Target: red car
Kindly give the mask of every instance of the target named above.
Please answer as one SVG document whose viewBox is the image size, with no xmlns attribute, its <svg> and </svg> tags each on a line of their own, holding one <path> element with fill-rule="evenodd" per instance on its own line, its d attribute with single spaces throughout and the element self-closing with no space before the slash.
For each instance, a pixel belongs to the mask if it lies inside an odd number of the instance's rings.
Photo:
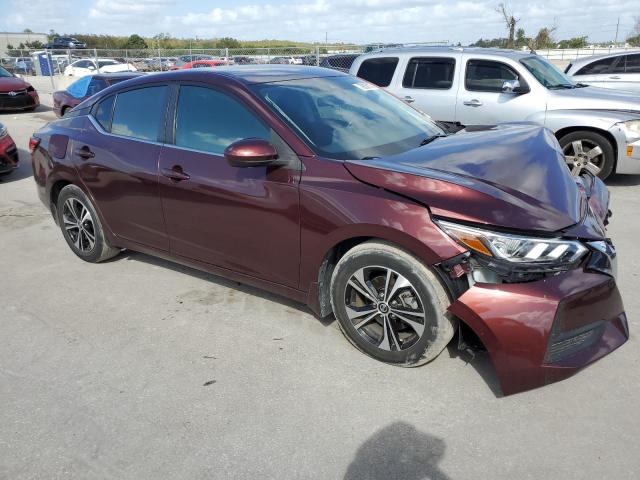
<svg viewBox="0 0 640 480">
<path fill-rule="evenodd" d="M 39 97 L 35 89 L 29 83 L 9 72 L 0 66 L 0 111 L 7 110 L 34 110 L 39 104 Z"/>
<path fill-rule="evenodd" d="M 57 117 L 63 117 L 66 112 L 91 96 L 108 87 L 115 84 L 145 74 L 134 72 L 121 72 L 117 73 L 105 73 L 83 76 L 64 90 L 57 91 L 53 93 L 53 110 Z"/>
<path fill-rule="evenodd" d="M 9 135 L 6 127 L 0 122 L 0 175 L 5 175 L 11 172 L 18 167 L 19 162 L 18 151 L 14 142 L 10 135 Z"/>
<path fill-rule="evenodd" d="M 325 68 L 281 65 L 169 72 L 135 79 L 98 94 L 35 133 L 30 143 L 35 180 L 41 200 L 51 211 L 72 251 L 83 260 L 97 263 L 129 249 L 155 255 L 259 287 L 307 304 L 320 318 L 333 314 L 352 345 L 380 361 L 402 366 L 419 365 L 435 359 L 458 332 L 459 345 L 476 338 L 490 353 L 506 395 L 561 379 L 621 346 L 630 336 L 624 308 L 616 283 L 616 252 L 605 231 L 609 216 L 609 193 L 603 182 L 587 171 L 572 178 L 558 142 L 549 130 L 532 124 L 499 125 L 446 135 L 430 118 L 376 86 L 346 74 Z"/>
<path fill-rule="evenodd" d="M 186 63 L 180 67 L 173 68 L 175 69 L 182 69 L 203 68 L 208 68 L 227 65 L 230 63 L 224 60 L 197 60 L 190 62 Z"/>
</svg>

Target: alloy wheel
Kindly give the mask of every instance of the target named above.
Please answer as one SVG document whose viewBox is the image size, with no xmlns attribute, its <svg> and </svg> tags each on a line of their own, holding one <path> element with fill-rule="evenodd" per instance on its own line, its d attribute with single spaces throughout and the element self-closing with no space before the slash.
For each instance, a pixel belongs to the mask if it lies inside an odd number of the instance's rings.
<svg viewBox="0 0 640 480">
<path fill-rule="evenodd" d="M 570 169 L 573 176 L 578 176 L 583 170 L 587 170 L 596 176 L 601 172 L 605 159 L 603 150 L 597 143 L 585 139 L 583 140 L 576 140 L 566 145 L 563 149 L 565 156 L 565 160 Z"/>
<path fill-rule="evenodd" d="M 375 347 L 388 351 L 400 351 L 409 348 L 421 339 L 425 331 L 426 321 L 424 308 L 416 289 L 407 278 L 386 267 L 372 266 L 358 269 L 350 278 L 345 288 L 345 303 L 347 315 L 357 333 Z"/>
<path fill-rule="evenodd" d="M 95 246 L 95 230 L 94 221 L 89 210 L 81 201 L 76 198 L 68 198 L 64 203 L 62 215 L 65 229 L 71 240 L 75 248 L 78 252 L 85 253 L 92 251 Z"/>
</svg>

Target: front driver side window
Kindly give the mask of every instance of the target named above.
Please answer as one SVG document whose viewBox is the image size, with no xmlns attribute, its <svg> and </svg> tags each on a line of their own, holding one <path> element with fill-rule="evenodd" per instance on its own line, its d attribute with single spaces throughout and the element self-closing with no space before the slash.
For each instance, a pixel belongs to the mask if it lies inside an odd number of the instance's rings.
<svg viewBox="0 0 640 480">
<path fill-rule="evenodd" d="M 228 146 L 236 141 L 247 138 L 259 138 L 271 141 L 271 131 L 238 101 L 226 94 L 209 88 L 194 86 L 181 86 L 176 114 L 175 141 L 176 146 L 222 155 L 224 151 Z"/>
<path fill-rule="evenodd" d="M 469 60 L 466 67 L 465 82 L 465 88 L 469 91 L 492 92 L 502 92 L 502 86 L 505 81 L 519 80 L 519 76 L 512 68 L 505 64 L 499 62 L 483 60 Z"/>
</svg>

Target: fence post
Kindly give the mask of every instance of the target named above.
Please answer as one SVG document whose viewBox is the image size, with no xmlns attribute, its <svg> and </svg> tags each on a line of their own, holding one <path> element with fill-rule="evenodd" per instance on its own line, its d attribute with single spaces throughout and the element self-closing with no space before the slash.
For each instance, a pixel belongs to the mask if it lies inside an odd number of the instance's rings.
<svg viewBox="0 0 640 480">
<path fill-rule="evenodd" d="M 267 63 L 269 63 L 270 59 L 270 48 L 267 48 Z"/>
<path fill-rule="evenodd" d="M 158 58 L 160 69 L 160 71 L 164 71 L 163 70 L 162 62 L 160 52 L 160 47 L 158 47 Z"/>
<path fill-rule="evenodd" d="M 229 50 L 227 46 L 225 49 L 225 60 L 227 65 L 231 64 L 230 63 L 229 56 Z"/>
<path fill-rule="evenodd" d="M 127 71 L 129 71 L 129 66 L 128 55 L 128 51 L 129 50 L 125 49 L 125 60 L 127 67 Z"/>
<path fill-rule="evenodd" d="M 94 61 L 96 68 L 96 72 L 97 74 L 99 69 L 97 53 L 97 49 L 94 48 L 93 51 L 94 57 Z"/>
<path fill-rule="evenodd" d="M 320 64 L 319 47 L 316 43 L 315 49 L 316 59 L 316 66 L 319 66 Z"/>
</svg>

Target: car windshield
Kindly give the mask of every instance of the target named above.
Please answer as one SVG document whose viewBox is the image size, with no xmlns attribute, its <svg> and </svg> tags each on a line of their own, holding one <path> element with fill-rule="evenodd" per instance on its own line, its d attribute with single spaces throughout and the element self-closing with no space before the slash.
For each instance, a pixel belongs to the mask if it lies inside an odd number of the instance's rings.
<svg viewBox="0 0 640 480">
<path fill-rule="evenodd" d="M 571 79 L 552 64 L 542 57 L 536 56 L 532 56 L 519 60 L 535 78 L 544 86 L 549 89 L 571 88 L 575 88 L 576 84 Z"/>
<path fill-rule="evenodd" d="M 302 79 L 251 85 L 252 90 L 305 141 L 316 154 L 329 158 L 344 160 L 373 158 L 397 154 L 418 147 L 425 140 L 445 134 L 431 119 L 380 88 L 351 76 L 339 76 Z"/>
<path fill-rule="evenodd" d="M 12 77 L 13 75 L 7 71 L 7 70 L 2 67 L 0 67 L 0 77 Z"/>
</svg>

